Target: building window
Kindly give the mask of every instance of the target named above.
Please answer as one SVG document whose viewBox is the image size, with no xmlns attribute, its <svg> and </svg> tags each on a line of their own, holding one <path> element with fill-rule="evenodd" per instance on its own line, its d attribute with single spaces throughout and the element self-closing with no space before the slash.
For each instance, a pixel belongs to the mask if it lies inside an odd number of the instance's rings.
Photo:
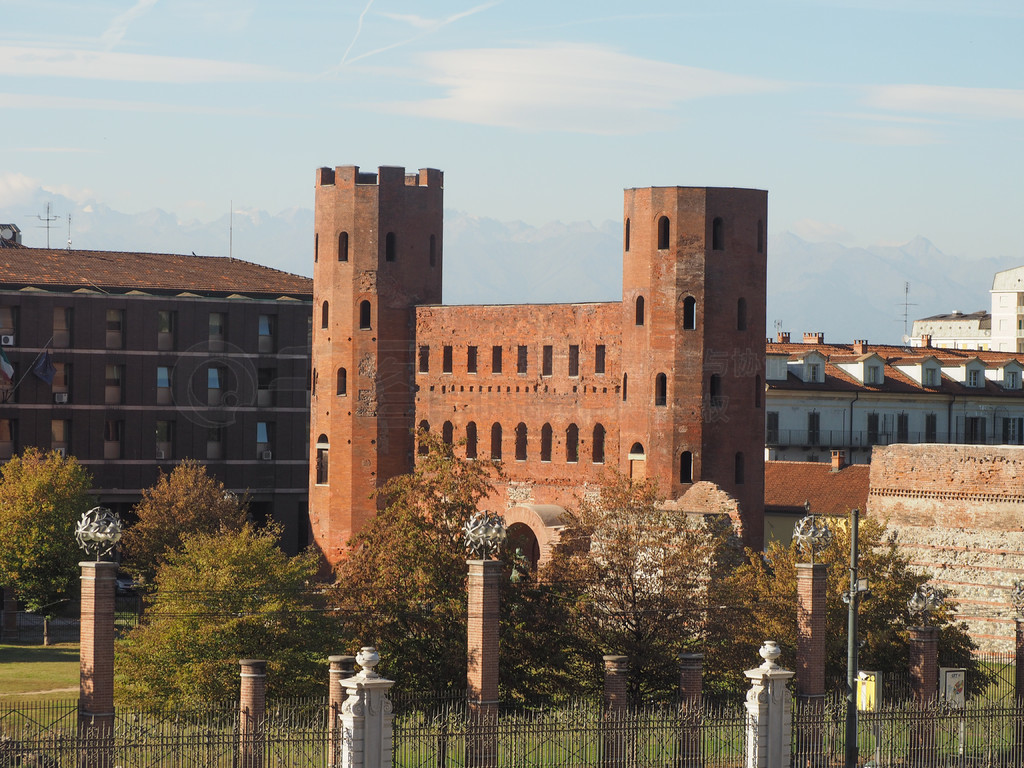
<svg viewBox="0 0 1024 768">
<path fill-rule="evenodd" d="M 738 331 L 743 331 L 747 330 L 747 304 L 745 298 L 740 297 L 737 302 L 737 315 L 736 326 Z"/>
<path fill-rule="evenodd" d="M 258 319 L 258 351 L 262 353 L 268 353 L 276 351 L 276 316 L 272 315 L 260 315 Z"/>
<path fill-rule="evenodd" d="M 779 431 L 779 412 L 770 411 L 766 413 L 766 443 L 769 445 L 778 445 L 780 436 Z"/>
<path fill-rule="evenodd" d="M 73 311 L 71 307 L 55 307 L 53 314 L 53 339 L 52 343 L 54 347 L 67 347 L 71 346 L 73 319 Z"/>
<path fill-rule="evenodd" d="M 226 313 L 212 312 L 209 315 L 209 348 L 213 351 L 219 351 L 223 349 L 223 345 L 226 337 Z"/>
<path fill-rule="evenodd" d="M 1017 371 L 1009 370 L 1004 373 L 1005 388 L 1010 389 L 1020 389 L 1020 373 Z"/>
<path fill-rule="evenodd" d="M 329 302 L 325 300 L 322 304 L 322 310 L 321 325 L 322 329 L 329 329 Z"/>
<path fill-rule="evenodd" d="M 604 344 L 595 345 L 595 374 L 604 374 L 605 370 L 606 348 Z"/>
<path fill-rule="evenodd" d="M 661 216 L 658 221 L 658 250 L 664 250 L 669 248 L 670 238 L 670 222 L 668 216 Z"/>
<path fill-rule="evenodd" d="M 965 417 L 965 442 L 969 444 L 984 444 L 987 442 L 986 437 L 986 421 L 985 417 Z"/>
<path fill-rule="evenodd" d="M 1016 417 L 1003 418 L 1003 437 L 1002 442 L 1005 444 L 1017 445 L 1021 444 L 1024 433 L 1024 418 Z"/>
<path fill-rule="evenodd" d="M 679 469 L 679 482 L 686 484 L 693 482 L 693 466 L 692 453 L 689 451 L 685 451 L 680 454 Z"/>
<path fill-rule="evenodd" d="M 15 454 L 15 442 L 16 422 L 12 419 L 0 419 L 0 459 L 9 459 Z"/>
<path fill-rule="evenodd" d="M 426 433 L 429 432 L 430 426 L 428 420 L 421 420 L 418 426 L 418 455 L 427 455 L 429 452 L 428 446 L 425 437 Z"/>
<path fill-rule="evenodd" d="M 552 375 L 553 367 L 553 347 L 550 345 L 544 345 L 542 349 L 542 376 L 550 377 Z"/>
<path fill-rule="evenodd" d="M 527 457 L 527 428 L 524 422 L 520 422 L 515 429 L 515 457 L 517 461 L 526 461 Z"/>
<path fill-rule="evenodd" d="M 635 303 L 635 325 L 640 326 L 644 326 L 645 318 L 644 296 L 638 296 Z"/>
<path fill-rule="evenodd" d="M 909 416 L 905 413 L 897 414 L 897 443 L 905 443 L 909 442 Z"/>
<path fill-rule="evenodd" d="M 337 383 L 336 394 L 339 396 L 347 396 L 347 370 L 343 367 L 338 369 L 337 374 Z"/>
<path fill-rule="evenodd" d="M 317 263 L 318 261 L 318 240 L 319 238 L 318 233 L 314 233 L 314 262 Z"/>
<path fill-rule="evenodd" d="M 315 447 L 316 451 L 316 485 L 322 485 L 329 484 L 329 440 L 325 433 L 318 436 Z"/>
<path fill-rule="evenodd" d="M 123 386 L 124 366 L 117 364 L 109 364 L 105 366 L 105 395 L 104 402 L 107 404 L 119 404 L 123 402 Z"/>
<path fill-rule="evenodd" d="M 874 445 L 879 443 L 880 434 L 879 423 L 879 413 L 869 413 L 867 416 L 867 441 L 868 445 Z"/>
<path fill-rule="evenodd" d="M 759 219 L 757 223 L 756 241 L 757 253 L 764 253 L 764 221 Z"/>
<path fill-rule="evenodd" d="M 665 406 L 667 403 L 667 376 L 663 372 L 656 375 L 655 384 L 655 395 L 654 402 L 655 406 Z"/>
<path fill-rule="evenodd" d="M 108 309 L 106 312 L 106 333 L 105 346 L 109 349 L 114 349 L 123 348 L 124 344 L 124 310 L 116 309 Z"/>
<path fill-rule="evenodd" d="M 392 231 L 386 234 L 385 253 L 385 258 L 387 262 L 394 262 L 396 259 L 396 236 Z"/>
<path fill-rule="evenodd" d="M 337 257 L 339 262 L 347 262 L 349 259 L 349 237 L 347 231 L 343 231 L 339 234 L 338 241 L 338 253 Z"/>
<path fill-rule="evenodd" d="M 469 346 L 467 349 L 467 373 L 476 374 L 477 372 L 477 346 Z"/>
<path fill-rule="evenodd" d="M 70 420 L 51 420 L 51 449 L 57 451 L 66 457 L 70 452 L 71 442 L 70 438 L 71 424 Z"/>
<path fill-rule="evenodd" d="M 938 386 L 938 372 L 936 368 L 932 367 L 926 367 L 924 370 L 924 386 L 929 387 L 934 387 Z"/>
<path fill-rule="evenodd" d="M 453 362 L 453 350 L 451 345 L 444 345 L 442 352 L 442 372 L 448 374 L 452 374 Z"/>
<path fill-rule="evenodd" d="M 542 428 L 541 437 L 541 445 L 540 458 L 542 462 L 551 462 L 552 444 L 552 429 L 550 423 L 545 423 Z"/>
<path fill-rule="evenodd" d="M 491 433 L 491 444 L 490 453 L 492 461 L 501 461 L 502 457 L 502 428 L 500 423 L 496 423 L 492 424 Z"/>
<path fill-rule="evenodd" d="M 13 337 L 15 345 L 17 343 L 18 317 L 18 307 L 0 306 L 0 335 Z"/>
<path fill-rule="evenodd" d="M 517 374 L 526 374 L 528 367 L 528 347 L 525 345 L 518 345 L 517 356 Z"/>
<path fill-rule="evenodd" d="M 811 446 L 818 446 L 821 444 L 820 425 L 820 414 L 817 412 L 811 412 L 807 414 L 807 444 Z"/>
<path fill-rule="evenodd" d="M 173 421 L 159 420 L 156 422 L 155 435 L 155 458 L 159 460 L 171 459 L 174 455 L 173 449 L 174 425 Z"/>
<path fill-rule="evenodd" d="M 933 413 L 925 414 L 925 443 L 933 443 L 937 442 L 937 414 Z"/>
<path fill-rule="evenodd" d="M 318 382 L 318 370 L 314 368 L 311 372 L 311 386 L 307 386 L 307 389 L 310 389 L 313 396 L 316 396 L 317 392 Z"/>
<path fill-rule="evenodd" d="M 51 386 L 55 403 L 65 403 L 69 400 L 70 392 L 71 371 L 72 367 L 70 363 L 57 362 L 53 362 L 54 372 L 54 377 Z"/>
<path fill-rule="evenodd" d="M 271 422 L 257 421 L 256 440 L 256 446 L 257 458 L 264 460 L 271 460 L 272 458 L 274 424 Z"/>
<path fill-rule="evenodd" d="M 578 463 L 579 431 L 576 424 L 571 424 L 567 427 L 566 434 L 566 461 L 569 463 Z"/>
<path fill-rule="evenodd" d="M 225 385 L 226 369 L 219 367 L 213 366 L 207 369 L 207 406 L 220 406 L 222 402 Z"/>
<path fill-rule="evenodd" d="M 429 357 L 430 347 L 426 345 L 419 345 L 418 364 L 418 373 L 429 373 Z"/>
<path fill-rule="evenodd" d="M 157 396 L 156 400 L 157 404 L 165 405 L 172 403 L 171 380 L 171 369 L 167 366 L 158 366 L 156 373 Z"/>
<path fill-rule="evenodd" d="M 568 374 L 571 377 L 579 377 L 579 345 L 569 345 Z"/>
<path fill-rule="evenodd" d="M 107 419 L 104 424 L 104 459 L 121 459 L 123 447 L 124 422 L 120 420 L 115 420 Z"/>
<path fill-rule="evenodd" d="M 362 330 L 367 330 L 371 329 L 371 303 L 367 300 L 360 301 L 359 310 L 359 328 Z"/>
<path fill-rule="evenodd" d="M 502 347 L 497 345 L 492 347 L 492 373 L 499 374 L 502 372 Z"/>
<path fill-rule="evenodd" d="M 224 452 L 223 448 L 224 438 L 224 428 L 220 426 L 212 426 L 207 429 L 206 458 L 208 459 L 219 460 L 224 458 Z"/>
<path fill-rule="evenodd" d="M 593 428 L 592 451 L 592 462 L 595 464 L 603 464 L 605 460 L 605 428 L 599 423 Z"/>
<path fill-rule="evenodd" d="M 467 459 L 477 459 L 477 445 L 478 441 L 477 432 L 477 427 L 476 423 L 471 421 L 466 424 L 466 455 Z"/>
<path fill-rule="evenodd" d="M 687 296 L 683 301 L 683 307 L 682 326 L 683 330 L 694 330 L 696 327 L 696 302 L 695 298 L 691 296 Z"/>
<path fill-rule="evenodd" d="M 980 379 L 979 370 L 977 369 L 969 369 L 967 373 L 967 386 L 973 388 L 977 388 L 981 385 L 979 383 Z"/>
<path fill-rule="evenodd" d="M 627 252 L 630 250 L 630 219 L 626 218 L 624 226 L 624 251 Z"/>
<path fill-rule="evenodd" d="M 713 219 L 712 226 L 712 250 L 719 251 L 724 250 L 724 224 L 721 217 L 717 217 Z"/>
<path fill-rule="evenodd" d="M 624 403 L 627 399 L 628 379 L 628 374 L 624 373 L 622 381 L 622 400 Z"/>
<path fill-rule="evenodd" d="M 816 363 L 812 363 L 807 365 L 808 375 L 808 381 L 814 383 L 818 383 L 819 379 L 820 365 Z"/>
<path fill-rule="evenodd" d="M 745 480 L 745 471 L 744 456 L 742 452 L 738 452 L 735 454 L 734 465 L 734 476 L 735 484 L 740 485 L 744 484 Z"/>
<path fill-rule="evenodd" d="M 276 378 L 276 368 L 265 367 L 257 369 L 257 406 L 262 407 L 267 407 L 275 405 L 274 398 L 274 390 Z M 316 373 L 314 370 L 314 377 Z"/>
<path fill-rule="evenodd" d="M 865 381 L 866 384 L 876 385 L 881 383 L 881 370 L 880 366 L 874 365 L 869 365 L 866 370 Z"/>
<path fill-rule="evenodd" d="M 710 406 L 714 408 L 722 408 L 725 404 L 725 399 L 723 394 L 722 379 L 721 374 L 711 374 L 709 381 L 709 394 Z"/>
<path fill-rule="evenodd" d="M 432 233 L 429 238 L 429 266 L 432 268 L 436 266 L 436 236 Z"/>
<path fill-rule="evenodd" d="M 171 350 L 175 349 L 176 325 L 176 312 L 168 310 L 159 310 L 157 314 L 158 331 L 157 342 L 157 348 L 160 350 Z"/>
<path fill-rule="evenodd" d="M 445 444 L 452 445 L 454 438 L 454 428 L 452 422 L 446 421 L 442 426 L 442 439 Z"/>
</svg>

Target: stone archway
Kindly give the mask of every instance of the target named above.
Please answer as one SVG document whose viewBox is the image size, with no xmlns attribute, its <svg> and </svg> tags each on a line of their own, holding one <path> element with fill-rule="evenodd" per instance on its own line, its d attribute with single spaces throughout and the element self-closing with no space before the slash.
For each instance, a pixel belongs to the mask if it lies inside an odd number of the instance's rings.
<svg viewBox="0 0 1024 768">
<path fill-rule="evenodd" d="M 565 527 L 565 510 L 560 505 L 520 504 L 505 511 L 503 515 L 510 537 L 510 545 L 516 546 L 514 536 L 518 537 L 532 547 L 535 541 L 535 556 L 524 547 L 523 551 L 534 566 L 541 565 L 550 559 L 554 545 L 558 542 L 561 532 Z"/>
</svg>

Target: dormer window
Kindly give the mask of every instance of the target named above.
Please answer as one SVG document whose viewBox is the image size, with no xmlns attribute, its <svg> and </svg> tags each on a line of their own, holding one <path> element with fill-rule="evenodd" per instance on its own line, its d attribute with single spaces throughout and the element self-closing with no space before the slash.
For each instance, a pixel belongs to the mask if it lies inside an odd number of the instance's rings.
<svg viewBox="0 0 1024 768">
<path fill-rule="evenodd" d="M 1019 389 L 1021 380 L 1020 376 L 1020 372 L 1013 370 L 1009 370 L 1004 372 L 1005 389 Z"/>
<path fill-rule="evenodd" d="M 865 374 L 865 383 L 867 384 L 876 385 L 881 383 L 881 367 L 876 365 L 870 365 L 866 367 Z"/>
<path fill-rule="evenodd" d="M 938 370 L 933 367 L 925 367 L 923 373 L 923 384 L 927 387 L 934 387 L 938 386 Z"/>
<path fill-rule="evenodd" d="M 813 382 L 819 382 L 819 370 L 820 366 L 816 363 L 812 363 L 807 365 L 808 375 L 808 381 Z"/>
<path fill-rule="evenodd" d="M 976 388 L 980 386 L 979 382 L 980 378 L 978 369 L 969 369 L 967 372 L 967 386 L 972 388 Z"/>
</svg>

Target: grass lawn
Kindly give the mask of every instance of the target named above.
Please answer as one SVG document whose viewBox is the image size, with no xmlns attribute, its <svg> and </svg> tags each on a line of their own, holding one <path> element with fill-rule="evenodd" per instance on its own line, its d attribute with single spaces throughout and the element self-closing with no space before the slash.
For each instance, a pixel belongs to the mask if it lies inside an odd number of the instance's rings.
<svg viewBox="0 0 1024 768">
<path fill-rule="evenodd" d="M 12 703 L 18 701 L 44 701 L 77 698 L 79 681 L 79 644 L 58 644 L 53 646 L 0 644 L 0 704 Z"/>
</svg>

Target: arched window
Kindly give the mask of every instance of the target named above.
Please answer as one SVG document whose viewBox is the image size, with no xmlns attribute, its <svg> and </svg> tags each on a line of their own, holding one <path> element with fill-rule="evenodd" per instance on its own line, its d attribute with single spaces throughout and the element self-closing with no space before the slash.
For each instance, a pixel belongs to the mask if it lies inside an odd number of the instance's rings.
<svg viewBox="0 0 1024 768">
<path fill-rule="evenodd" d="M 663 250 L 669 248 L 670 238 L 670 224 L 668 216 L 661 216 L 658 221 L 658 249 Z"/>
<path fill-rule="evenodd" d="M 445 421 L 442 427 L 442 441 L 450 446 L 453 442 L 453 433 L 454 429 L 453 424 L 449 421 Z"/>
<path fill-rule="evenodd" d="M 665 373 L 660 373 L 656 376 L 655 385 L 655 406 L 665 406 L 667 403 L 667 377 Z"/>
<path fill-rule="evenodd" d="M 694 330 L 696 327 L 696 302 L 695 298 L 691 296 L 687 296 L 683 301 L 683 307 L 682 326 L 684 330 Z"/>
<path fill-rule="evenodd" d="M 325 329 L 329 327 L 329 303 L 325 300 L 322 304 L 322 320 L 321 327 Z"/>
<path fill-rule="evenodd" d="M 359 329 L 371 329 L 371 306 L 369 300 L 364 300 L 360 302 L 359 311 Z"/>
<path fill-rule="evenodd" d="M 545 423 L 542 428 L 541 437 L 541 461 L 546 462 L 551 462 L 552 444 L 552 429 L 550 423 Z"/>
<path fill-rule="evenodd" d="M 326 434 L 322 434 L 317 438 L 316 445 L 316 484 L 320 485 L 329 483 L 329 443 Z"/>
<path fill-rule="evenodd" d="M 520 422 L 515 429 L 515 457 L 517 461 L 525 461 L 527 457 L 527 428 L 524 422 Z"/>
<path fill-rule="evenodd" d="M 634 459 L 641 459 L 645 458 L 645 453 L 643 445 L 638 442 L 636 442 L 631 446 L 629 454 L 629 458 Z"/>
<path fill-rule="evenodd" d="M 389 262 L 394 262 L 396 259 L 396 235 L 392 232 L 388 232 L 386 236 L 385 247 L 385 259 Z"/>
<path fill-rule="evenodd" d="M 493 423 L 491 430 L 491 447 L 490 451 L 492 461 L 500 461 L 502 457 L 502 428 L 500 423 Z"/>
<path fill-rule="evenodd" d="M 710 405 L 713 407 L 720 407 L 724 406 L 724 402 L 722 392 L 722 380 L 720 374 L 714 374 L 710 375 L 709 388 Z"/>
<path fill-rule="evenodd" d="M 314 238 L 314 262 L 316 263 L 318 260 L 318 233 L 315 233 Z"/>
<path fill-rule="evenodd" d="M 570 424 L 566 431 L 566 460 L 569 464 L 578 462 L 579 431 L 576 424 Z"/>
<path fill-rule="evenodd" d="M 693 483 L 693 464 L 692 453 L 689 451 L 685 451 L 680 454 L 679 473 L 679 483 Z"/>
<path fill-rule="evenodd" d="M 349 259 L 349 240 L 348 233 L 343 231 L 339 234 L 338 241 L 338 255 L 337 257 L 339 262 L 347 262 Z"/>
<path fill-rule="evenodd" d="M 630 249 L 630 220 L 628 217 L 625 221 L 624 230 L 624 251 L 628 252 Z"/>
<path fill-rule="evenodd" d="M 760 408 L 762 405 L 763 385 L 761 376 L 757 375 L 755 378 L 754 399 L 754 404 L 756 408 Z"/>
<path fill-rule="evenodd" d="M 469 459 L 473 459 L 477 458 L 477 425 L 472 421 L 466 424 L 466 457 Z"/>
<path fill-rule="evenodd" d="M 418 444 L 418 455 L 426 455 L 428 452 L 428 448 L 425 440 L 420 437 Z M 423 433 L 429 432 L 430 426 L 428 420 L 421 420 L 418 426 L 419 431 Z"/>
<path fill-rule="evenodd" d="M 740 297 L 737 302 L 737 317 L 736 324 L 737 330 L 742 331 L 747 330 L 747 304 L 745 298 Z"/>
<path fill-rule="evenodd" d="M 737 485 L 744 484 L 745 476 L 744 456 L 742 452 L 737 452 L 735 455 L 735 482 Z"/>
<path fill-rule="evenodd" d="M 338 369 L 337 374 L 337 395 L 342 396 L 347 395 L 347 370 L 343 367 Z"/>
<path fill-rule="evenodd" d="M 757 225 L 757 253 L 764 253 L 764 227 L 763 220 L 758 220 Z"/>
<path fill-rule="evenodd" d="M 429 238 L 429 267 L 436 267 L 436 236 L 432 233 Z"/>
<path fill-rule="evenodd" d="M 629 374 L 623 373 L 622 394 L 622 400 L 625 402 L 627 399 L 628 375 Z"/>
<path fill-rule="evenodd" d="M 639 326 L 643 326 L 645 321 L 645 315 L 644 300 L 643 296 L 638 296 L 636 300 L 635 309 L 635 325 Z"/>
<path fill-rule="evenodd" d="M 712 249 L 717 251 L 724 250 L 724 225 L 721 217 L 717 217 L 713 219 L 712 228 Z"/>
<path fill-rule="evenodd" d="M 592 453 L 592 459 L 593 463 L 598 464 L 604 463 L 605 457 L 605 428 L 599 423 L 593 428 Z"/>
</svg>

